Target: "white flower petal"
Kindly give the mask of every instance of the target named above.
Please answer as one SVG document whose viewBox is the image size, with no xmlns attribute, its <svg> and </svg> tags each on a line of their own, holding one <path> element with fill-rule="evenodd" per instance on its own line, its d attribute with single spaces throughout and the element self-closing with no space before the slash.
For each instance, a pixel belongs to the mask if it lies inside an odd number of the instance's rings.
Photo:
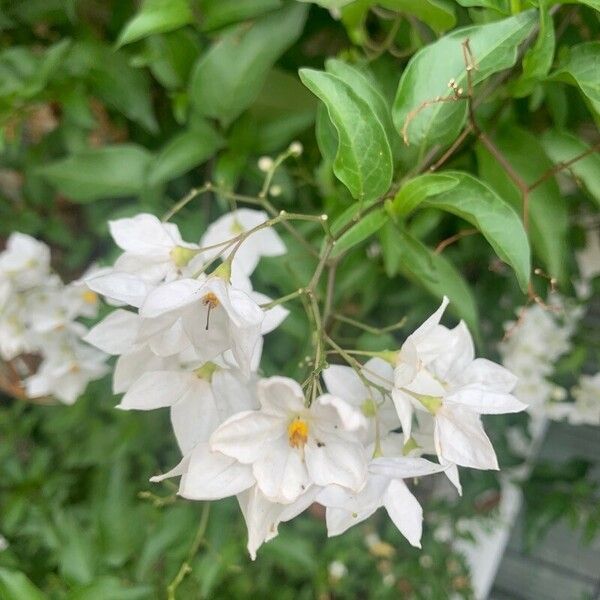
<svg viewBox="0 0 600 600">
<path fill-rule="evenodd" d="M 499 469 L 494 449 L 483 428 L 480 417 L 475 413 L 467 409 L 443 406 L 436 414 L 434 435 L 436 447 L 440 461 L 444 460 L 452 462 L 458 465 L 479 469 Z"/>
<path fill-rule="evenodd" d="M 168 312 L 184 308 L 195 302 L 200 300 L 203 287 L 202 282 L 194 279 L 180 279 L 159 286 L 150 292 L 141 306 L 139 313 L 143 318 L 153 318 Z"/>
<path fill-rule="evenodd" d="M 367 463 L 364 449 L 360 443 L 340 442 L 333 437 L 315 441 L 311 437 L 305 447 L 305 459 L 309 475 L 314 483 L 321 486 L 336 484 L 355 490 L 360 490 L 366 482 L 367 470 Z"/>
<path fill-rule="evenodd" d="M 398 529 L 411 545 L 420 548 L 421 544 L 423 514 L 422 507 L 403 481 L 399 480 L 392 480 L 384 496 L 384 505 L 390 517 Z"/>
<path fill-rule="evenodd" d="M 440 472 L 444 470 L 443 466 L 425 459 L 416 457 L 407 457 L 400 456 L 396 457 L 381 457 L 373 459 L 369 466 L 369 471 L 376 474 L 383 475 L 391 479 L 402 479 L 425 476 Z"/>
<path fill-rule="evenodd" d="M 125 353 L 133 347 L 138 333 L 139 325 L 139 317 L 135 313 L 121 309 L 117 309 L 111 313 L 91 329 L 82 339 L 88 343 L 112 355 L 119 355 Z"/>
<path fill-rule="evenodd" d="M 169 233 L 169 231 L 155 215 L 143 213 L 131 218 L 126 218 L 109 221 L 109 230 L 116 244 L 125 251 L 144 256 L 161 256 L 168 255 L 169 251 L 176 245 Z"/>
<path fill-rule="evenodd" d="M 124 410 L 136 409 L 141 410 L 150 410 L 163 407 L 171 406 L 175 403 L 187 392 L 194 382 L 195 374 L 186 372 L 160 371 L 145 372 L 128 390 L 118 407 Z"/>
<path fill-rule="evenodd" d="M 152 286 L 138 277 L 128 273 L 112 272 L 107 274 L 94 276 L 86 280 L 86 283 L 90 289 L 110 299 L 137 307 L 141 306 L 152 289 Z"/>
<path fill-rule="evenodd" d="M 369 396 L 368 391 L 356 372 L 350 366 L 337 365 L 335 364 L 330 366 L 322 372 L 326 387 L 330 394 L 342 398 L 351 404 L 356 407 L 360 407 Z"/>
<path fill-rule="evenodd" d="M 210 438 L 211 449 L 235 458 L 246 464 L 251 464 L 270 451 L 270 444 L 279 438 L 285 430 L 285 425 L 280 418 L 257 411 L 246 411 L 232 416 L 219 427 Z"/>
<path fill-rule="evenodd" d="M 283 419 L 288 419 L 292 413 L 299 413 L 304 411 L 304 395 L 301 386 L 294 380 L 290 378 L 278 376 L 274 376 L 267 379 L 259 380 L 257 387 L 258 396 L 262 409 L 268 414 L 278 416 Z"/>
<path fill-rule="evenodd" d="M 520 412 L 527 409 L 527 405 L 521 402 L 511 394 L 502 392 L 497 392 L 486 387 L 482 387 L 482 384 L 472 384 L 460 388 L 447 396 L 444 400 L 445 405 L 453 404 L 462 405 L 480 414 L 499 414 Z"/>
</svg>

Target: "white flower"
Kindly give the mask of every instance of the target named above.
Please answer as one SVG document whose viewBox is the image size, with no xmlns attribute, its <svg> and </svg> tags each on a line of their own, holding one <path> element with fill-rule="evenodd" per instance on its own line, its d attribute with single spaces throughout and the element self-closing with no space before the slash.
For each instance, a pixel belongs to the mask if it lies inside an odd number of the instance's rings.
<svg viewBox="0 0 600 600">
<path fill-rule="evenodd" d="M 366 425 L 364 417 L 343 401 L 331 395 L 320 396 L 310 408 L 306 408 L 302 391 L 298 383 L 288 378 L 274 377 L 258 382 L 258 394 L 261 410 L 243 412 L 233 416 L 220 426 L 211 436 L 210 445 L 212 449 L 234 458 L 240 463 L 250 465 L 258 486 L 268 499 L 275 502 L 292 503 L 313 484 L 321 486 L 336 483 L 358 491 L 364 484 L 366 473 L 366 462 L 364 449 L 353 432 Z"/>
<path fill-rule="evenodd" d="M 508 370 L 486 359 L 475 359 L 472 339 L 463 321 L 452 330 L 439 325 L 439 321 L 448 301 L 445 297 L 442 305 L 432 316 L 407 339 L 400 352 L 395 372 L 395 386 L 393 396 L 406 437 L 410 436 L 413 408 L 429 411 L 434 417 L 434 441 L 439 460 L 442 464 L 452 463 L 463 466 L 482 469 L 498 469 L 495 452 L 482 426 L 479 414 L 497 414 L 522 411 L 527 407 L 510 394 L 518 380 Z"/>
<path fill-rule="evenodd" d="M 423 515 L 422 508 L 403 480 L 428 475 L 442 471 L 443 467 L 425 459 L 400 456 L 382 456 L 370 460 L 366 485 L 358 492 L 337 485 L 328 486 L 318 494 L 317 501 L 327 507 L 326 518 L 329 537 L 339 535 L 352 526 L 367 519 L 381 506 L 385 507 L 391 519 L 399 530 L 413 546 L 420 547 Z M 403 444 L 403 435 L 391 434 L 382 444 L 384 453 L 390 452 L 397 454 L 402 452 Z"/>
<path fill-rule="evenodd" d="M 25 380 L 26 391 L 29 397 L 40 397 L 50 395 L 55 397 L 65 404 L 73 404 L 83 392 L 90 381 L 101 377 L 109 371 L 106 363 L 106 355 L 91 347 L 80 343 L 74 338 L 67 337 L 57 346 L 57 350 L 45 358 L 35 374 Z"/>
<path fill-rule="evenodd" d="M 571 393 L 574 399 L 573 403 L 565 402 L 553 403 L 549 404 L 548 409 L 549 416 L 556 420 L 567 419 L 570 424 L 575 425 L 587 424 L 592 425 L 600 425 L 600 372 L 593 376 L 582 375 L 579 380 L 578 384 L 571 389 Z"/>
<path fill-rule="evenodd" d="M 232 269 L 234 276 L 237 270 L 242 274 L 248 276 L 252 274 L 262 256 L 273 257 L 280 256 L 286 253 L 286 249 L 279 235 L 270 227 L 266 227 L 255 232 L 247 237 L 236 252 L 233 260 Z M 220 244 L 256 227 L 267 221 L 268 217 L 266 212 L 249 209 L 239 209 L 235 211 L 224 215 L 210 225 L 202 238 L 200 245 L 204 248 Z M 227 245 L 203 251 L 206 257 L 216 257 Z M 223 258 L 228 257 L 233 247 L 223 254 Z"/>
<path fill-rule="evenodd" d="M 364 442 L 371 442 L 375 439 L 376 431 L 383 436 L 400 426 L 397 414 L 394 406 L 387 396 L 391 393 L 393 378 L 393 368 L 389 363 L 379 358 L 372 358 L 361 368 L 361 376 L 351 367 L 340 365 L 332 365 L 323 371 L 323 377 L 328 391 L 333 395 L 343 399 L 361 412 L 369 420 L 369 428 L 365 432 Z"/>
<path fill-rule="evenodd" d="M 180 328 L 203 361 L 211 360 L 230 348 L 241 369 L 247 374 L 251 371 L 252 359 L 261 338 L 261 328 L 264 317 L 263 311 L 247 294 L 234 288 L 221 277 L 214 275 L 200 280 L 190 279 L 182 279 L 159 286 L 148 295 L 139 312 L 143 319 L 156 319 L 155 335 L 162 331 L 165 336 L 175 328 Z"/>
<path fill-rule="evenodd" d="M 193 370 L 174 370 L 146 371 L 129 388 L 118 407 L 127 410 L 131 409 L 148 410 L 164 407 L 171 407 L 171 421 L 180 449 L 184 455 L 191 451 L 199 442 L 207 442 L 214 430 L 229 417 L 241 411 L 257 408 L 258 404 L 256 400 L 252 383 L 244 380 L 239 370 L 222 367 L 214 363 L 209 362 Z"/>
<path fill-rule="evenodd" d="M 50 271 L 50 250 L 45 244 L 28 235 L 17 232 L 13 232 L 8 238 L 5 250 L 0 253 L 0 279 L 7 279 L 15 289 L 21 291 L 43 283 Z"/>
<path fill-rule="evenodd" d="M 199 254 L 199 247 L 195 244 L 191 244 L 183 241 L 176 225 L 169 223 L 162 223 L 156 216 L 145 213 L 141 213 L 132 218 L 126 218 L 109 221 L 110 232 L 115 242 L 124 252 L 116 261 L 114 267 L 114 271 L 135 274 L 148 283 L 155 284 L 165 279 L 170 280 L 181 274 L 181 270 L 195 257 Z"/>
</svg>

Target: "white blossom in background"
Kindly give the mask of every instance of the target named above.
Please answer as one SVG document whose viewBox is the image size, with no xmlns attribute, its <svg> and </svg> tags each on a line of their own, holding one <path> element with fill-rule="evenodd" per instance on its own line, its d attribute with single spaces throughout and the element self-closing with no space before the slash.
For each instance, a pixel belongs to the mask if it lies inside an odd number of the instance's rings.
<svg viewBox="0 0 600 600">
<path fill-rule="evenodd" d="M 506 323 L 507 338 L 500 344 L 499 349 L 504 366 L 517 376 L 518 381 L 514 394 L 527 405 L 527 411 L 534 416 L 555 418 L 560 413 L 555 410 L 556 404 L 562 404 L 567 396 L 567 390 L 553 382 L 551 378 L 558 360 L 572 349 L 571 338 L 583 314 L 581 306 L 572 306 L 560 297 L 556 296 L 551 299 L 551 309 L 537 304 L 527 307 L 523 307 L 517 311 L 519 321 Z"/>
<path fill-rule="evenodd" d="M 548 408 L 548 413 L 549 417 L 555 420 L 566 420 L 573 425 L 600 425 L 600 372 L 593 376 L 582 375 L 577 384 L 570 391 L 574 402 L 561 402 L 550 404 Z"/>
<path fill-rule="evenodd" d="M 0 253 L 0 358 L 9 362 L 24 354 L 38 355 L 42 359 L 34 373 L 30 372 L 29 362 L 20 360 L 14 365 L 22 379 L 26 395 L 31 398 L 52 396 L 64 403 L 71 404 L 82 394 L 90 381 L 100 378 L 107 373 L 106 354 L 82 342 L 87 330 L 77 319 L 81 317 L 93 318 L 98 314 L 98 296 L 80 279 L 65 285 L 59 277 L 50 271 L 50 250 L 45 244 L 25 234 L 13 233 L 8 239 L 6 249 Z"/>
<path fill-rule="evenodd" d="M 473 341 L 467 327 L 462 320 L 453 330 L 438 324 L 448 303 L 445 297 L 440 308 L 412 334 L 406 340 L 398 354 L 394 375 L 394 388 L 392 394 L 407 439 L 411 437 L 414 410 L 431 413 L 434 425 L 433 437 L 435 449 L 441 464 L 449 466 L 455 465 L 479 469 L 498 469 L 497 459 L 492 445 L 483 428 L 480 415 L 518 412 L 527 408 L 512 393 L 518 379 L 507 369 L 486 359 L 475 358 Z"/>
</svg>

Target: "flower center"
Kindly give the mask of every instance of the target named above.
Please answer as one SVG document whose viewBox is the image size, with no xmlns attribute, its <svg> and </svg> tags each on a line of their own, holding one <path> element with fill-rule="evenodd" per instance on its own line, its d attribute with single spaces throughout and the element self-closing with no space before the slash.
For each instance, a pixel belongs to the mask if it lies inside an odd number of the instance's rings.
<svg viewBox="0 0 600 600">
<path fill-rule="evenodd" d="M 412 394 L 431 414 L 435 415 L 442 406 L 442 400 L 441 398 L 428 395 L 416 394 Z"/>
<path fill-rule="evenodd" d="M 245 230 L 238 220 L 234 219 L 231 224 L 230 228 L 230 232 L 233 234 L 238 235 L 244 232 Z"/>
<path fill-rule="evenodd" d="M 298 417 L 297 417 L 288 425 L 288 435 L 289 445 L 294 448 L 303 448 L 307 442 L 309 427 L 306 421 Z"/>
<path fill-rule="evenodd" d="M 85 290 L 82 294 L 82 298 L 85 303 L 90 304 L 94 304 L 98 301 L 98 296 L 94 291 L 90 290 Z"/>
<path fill-rule="evenodd" d="M 175 246 L 170 252 L 171 259 L 177 267 L 184 267 L 198 254 L 197 250 L 184 247 L 180 246 Z"/>
<path fill-rule="evenodd" d="M 373 400 L 369 398 L 369 399 L 365 400 L 361 406 L 361 410 L 364 416 L 368 418 L 374 418 L 377 414 L 377 405 Z"/>
</svg>

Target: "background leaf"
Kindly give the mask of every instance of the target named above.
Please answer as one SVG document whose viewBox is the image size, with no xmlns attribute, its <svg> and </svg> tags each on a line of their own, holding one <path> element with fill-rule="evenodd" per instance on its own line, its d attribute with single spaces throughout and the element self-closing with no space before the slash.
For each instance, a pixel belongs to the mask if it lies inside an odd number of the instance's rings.
<svg viewBox="0 0 600 600">
<path fill-rule="evenodd" d="M 497 22 L 458 29 L 422 49 L 412 57 L 402 75 L 397 92 L 392 112 L 395 125 L 399 132 L 403 131 L 407 118 L 411 117 L 407 130 L 409 143 L 420 148 L 421 152 L 435 143 L 448 144 L 457 136 L 466 119 L 466 105 L 465 101 L 439 102 L 427 106 L 415 114 L 424 103 L 449 95 L 448 82 L 453 79 L 459 87 L 466 89 L 466 67 L 461 44 L 469 38 L 472 53 L 477 66 L 473 73 L 473 83 L 482 81 L 494 73 L 512 66 L 516 62 L 518 46 L 533 29 L 535 21 L 535 11 L 528 11 Z"/>
</svg>

